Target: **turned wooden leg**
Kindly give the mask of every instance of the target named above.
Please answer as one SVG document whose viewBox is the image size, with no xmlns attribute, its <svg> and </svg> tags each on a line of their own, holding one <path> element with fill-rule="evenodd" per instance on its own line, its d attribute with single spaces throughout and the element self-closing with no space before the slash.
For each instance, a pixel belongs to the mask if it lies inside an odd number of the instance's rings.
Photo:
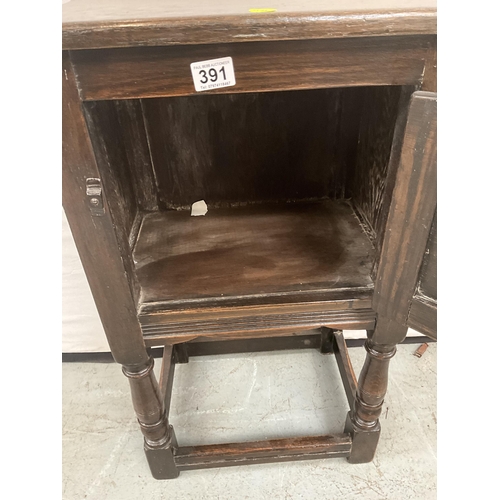
<svg viewBox="0 0 500 500">
<path fill-rule="evenodd" d="M 169 479 L 177 477 L 179 473 L 175 465 L 173 452 L 177 445 L 173 428 L 169 425 L 164 402 L 153 369 L 154 362 L 151 356 L 146 364 L 139 366 L 123 366 L 123 372 L 128 379 L 130 384 L 134 409 L 144 437 L 144 447 L 146 455 L 153 477 L 157 479 Z"/>
<path fill-rule="evenodd" d="M 348 460 L 352 463 L 363 463 L 370 462 L 374 457 L 380 434 L 380 427 L 379 420 L 385 395 L 387 390 L 389 362 L 396 352 L 395 344 L 384 345 L 375 343 L 369 338 L 364 345 L 367 352 L 366 359 L 359 378 L 356 396 L 353 411 L 348 413 L 345 432 L 352 434 L 352 447 L 351 454 Z"/>
</svg>

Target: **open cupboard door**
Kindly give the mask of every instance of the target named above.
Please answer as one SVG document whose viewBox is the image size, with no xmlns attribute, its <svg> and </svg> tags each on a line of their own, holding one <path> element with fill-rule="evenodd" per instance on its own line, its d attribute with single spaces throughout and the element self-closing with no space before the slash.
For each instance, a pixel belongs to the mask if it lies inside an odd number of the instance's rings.
<svg viewBox="0 0 500 500">
<path fill-rule="evenodd" d="M 424 254 L 422 256 L 420 268 L 408 316 L 407 326 L 433 339 L 437 339 L 437 203 L 434 203 L 434 214 L 429 230 L 429 234 Z M 426 100 L 426 114 L 421 116 L 414 115 L 415 120 L 424 119 L 426 120 L 419 124 L 421 141 L 425 141 L 425 155 L 422 155 L 422 161 L 429 161 L 433 163 L 434 177 L 434 183 L 436 183 L 437 113 L 437 94 L 428 92 L 417 92 L 415 98 Z M 415 144 L 416 149 L 419 144 Z"/>
<path fill-rule="evenodd" d="M 407 327 L 436 339 L 436 229 L 437 184 L 436 180 L 437 158 L 436 114 L 437 102 L 435 92 L 417 91 L 412 94 L 405 120 L 405 127 L 395 131 L 390 167 L 395 176 L 379 260 L 374 292 L 373 307 L 377 314 L 377 327 L 370 340 L 381 345 L 391 345 L 402 341 L 407 334 Z"/>
</svg>

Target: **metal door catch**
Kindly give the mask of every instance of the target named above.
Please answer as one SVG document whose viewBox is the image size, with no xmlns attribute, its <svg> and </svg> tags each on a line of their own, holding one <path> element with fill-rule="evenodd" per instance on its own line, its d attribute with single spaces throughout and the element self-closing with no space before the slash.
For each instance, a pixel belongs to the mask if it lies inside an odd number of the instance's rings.
<svg viewBox="0 0 500 500">
<path fill-rule="evenodd" d="M 86 192 L 91 215 L 96 216 L 103 216 L 105 212 L 103 203 L 102 194 L 102 189 L 101 180 L 97 178 L 86 178 Z"/>
</svg>

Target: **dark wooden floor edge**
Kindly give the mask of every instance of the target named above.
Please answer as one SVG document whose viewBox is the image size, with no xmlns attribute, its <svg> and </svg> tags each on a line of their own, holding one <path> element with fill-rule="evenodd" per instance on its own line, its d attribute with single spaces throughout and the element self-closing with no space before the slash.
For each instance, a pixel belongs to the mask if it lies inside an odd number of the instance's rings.
<svg viewBox="0 0 500 500">
<path fill-rule="evenodd" d="M 73 362 L 78 362 L 109 363 L 114 362 L 111 352 L 90 352 L 88 353 L 62 353 L 62 362 L 66 363 Z M 400 344 L 411 344 L 434 343 L 437 341 L 433 339 L 425 336 L 420 336 L 416 337 L 408 337 Z M 364 345 L 366 339 L 347 339 L 345 340 L 347 347 L 359 347 Z M 157 347 L 157 348 L 148 348 L 149 353 L 155 358 L 163 358 L 163 348 Z"/>
</svg>

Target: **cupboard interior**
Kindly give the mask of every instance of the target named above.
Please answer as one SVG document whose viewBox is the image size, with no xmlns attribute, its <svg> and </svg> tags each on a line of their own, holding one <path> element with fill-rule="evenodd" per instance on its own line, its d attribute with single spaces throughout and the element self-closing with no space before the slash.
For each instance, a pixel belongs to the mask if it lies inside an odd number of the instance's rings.
<svg viewBox="0 0 500 500">
<path fill-rule="evenodd" d="M 261 297 L 279 302 L 321 300 L 341 291 L 354 297 L 372 288 L 392 186 L 389 161 L 396 122 L 404 115 L 413 87 L 383 86 L 235 94 L 218 94 L 163 98 L 85 102 L 85 113 L 106 197 L 138 307 L 149 304 L 168 309 L 182 303 L 185 307 L 242 301 L 251 305 Z M 191 217 L 191 204 L 204 199 L 209 209 L 205 216 Z"/>
</svg>

